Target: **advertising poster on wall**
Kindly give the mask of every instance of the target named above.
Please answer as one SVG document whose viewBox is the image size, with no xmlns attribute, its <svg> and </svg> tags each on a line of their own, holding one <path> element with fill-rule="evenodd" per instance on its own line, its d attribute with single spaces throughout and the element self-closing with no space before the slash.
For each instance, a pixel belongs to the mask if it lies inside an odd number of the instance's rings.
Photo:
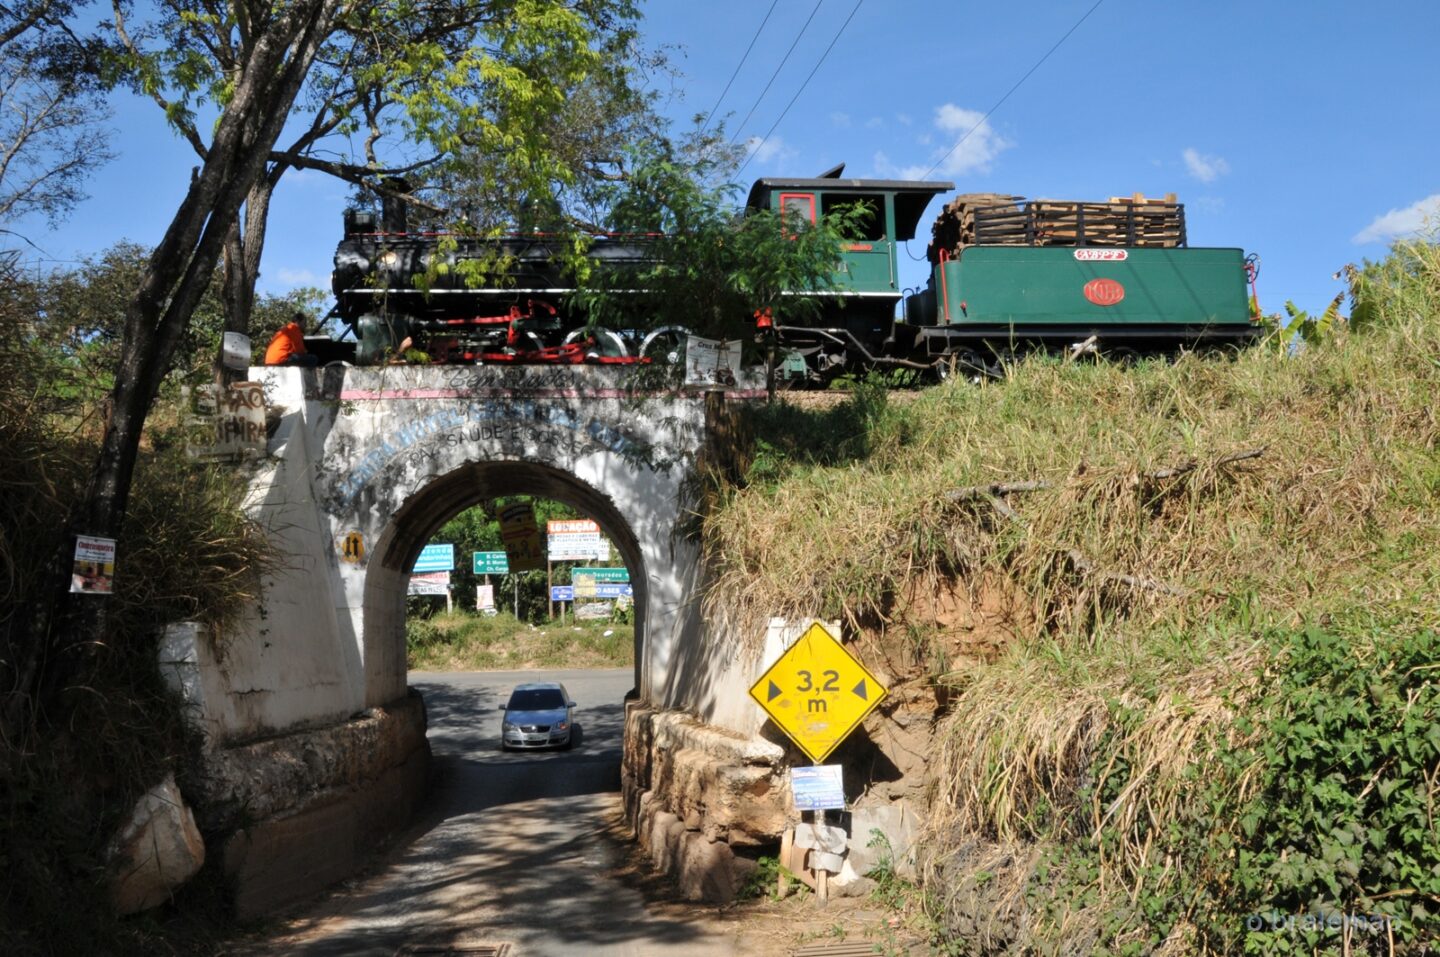
<svg viewBox="0 0 1440 957">
<path fill-rule="evenodd" d="M 712 390 L 720 390 L 735 386 L 741 367 L 742 344 L 738 341 L 712 340 L 690 335 L 687 340 L 685 357 L 685 387 Z"/>
<path fill-rule="evenodd" d="M 116 543 L 114 539 L 78 535 L 72 571 L 71 593 L 109 594 L 113 593 L 113 583 Z"/>
<path fill-rule="evenodd" d="M 506 554 L 510 572 L 543 569 L 545 565 L 545 555 L 532 505 L 525 502 L 510 505 L 500 510 L 498 517 L 502 541 Z"/>
</svg>

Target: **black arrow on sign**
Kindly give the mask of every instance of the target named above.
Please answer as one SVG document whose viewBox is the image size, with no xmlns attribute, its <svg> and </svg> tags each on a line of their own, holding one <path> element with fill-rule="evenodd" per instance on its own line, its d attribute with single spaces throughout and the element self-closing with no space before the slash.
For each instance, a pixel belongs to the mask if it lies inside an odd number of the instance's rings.
<svg viewBox="0 0 1440 957">
<path fill-rule="evenodd" d="M 768 682 L 767 702 L 772 701 L 782 693 L 780 688 L 772 681 Z"/>
<path fill-rule="evenodd" d="M 863 700 L 868 700 L 867 689 L 865 680 L 863 678 L 852 691 Z"/>
</svg>

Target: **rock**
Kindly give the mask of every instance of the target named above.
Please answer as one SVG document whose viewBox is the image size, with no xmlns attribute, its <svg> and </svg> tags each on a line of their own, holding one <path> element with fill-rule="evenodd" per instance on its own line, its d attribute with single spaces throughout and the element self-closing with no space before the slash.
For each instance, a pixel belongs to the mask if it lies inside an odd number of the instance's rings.
<svg viewBox="0 0 1440 957">
<path fill-rule="evenodd" d="M 737 876 L 741 869 L 734 866 L 734 854 L 727 844 L 707 841 L 691 833 L 683 843 L 675 876 L 678 888 L 686 900 L 713 903 L 727 903 L 734 899 L 738 887 Z"/>
<path fill-rule="evenodd" d="M 167 901 L 176 889 L 198 873 L 205 861 L 205 847 L 191 810 L 185 804 L 172 775 L 168 776 L 142 796 L 112 842 L 109 857 L 111 869 L 110 898 L 116 912 L 124 916 L 149 909 Z"/>
<path fill-rule="evenodd" d="M 849 860 L 857 874 L 863 876 L 887 859 L 897 876 L 912 879 L 916 876 L 914 841 L 918 823 L 915 813 L 903 801 L 897 803 L 854 808 L 851 813 L 851 833 L 849 847 Z M 885 839 L 875 841 L 874 831 L 879 831 Z M 877 846 L 869 846 L 873 840 Z"/>
<path fill-rule="evenodd" d="M 843 864 L 838 873 L 832 876 L 829 881 L 829 887 L 838 897 L 863 897 L 868 895 L 876 888 L 876 882 L 869 878 L 858 875 L 848 858 Z"/>
</svg>

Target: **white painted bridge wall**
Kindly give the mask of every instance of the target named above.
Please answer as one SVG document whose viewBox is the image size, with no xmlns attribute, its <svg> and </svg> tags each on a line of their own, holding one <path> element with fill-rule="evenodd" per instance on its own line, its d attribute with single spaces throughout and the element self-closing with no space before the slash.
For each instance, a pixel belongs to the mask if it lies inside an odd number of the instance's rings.
<svg viewBox="0 0 1440 957">
<path fill-rule="evenodd" d="M 267 406 L 278 419 L 264 459 L 253 464 L 249 511 L 267 529 L 280 554 L 280 566 L 264 576 L 261 598 L 240 624 L 214 643 L 196 642 L 198 680 L 191 701 L 214 746 L 338 722 L 405 696 L 404 621 L 405 573 L 418 550 L 453 512 L 495 495 L 530 494 L 567 501 L 596 519 L 618 544 L 635 586 L 638 612 L 636 686 L 640 698 L 661 709 L 677 709 L 747 736 L 758 730 L 760 715 L 745 693 L 765 663 L 710 635 L 700 613 L 698 553 L 686 498 L 705 421 L 702 395 L 650 395 L 637 404 L 623 394 L 623 370 L 585 367 L 535 372 L 489 367 L 394 367 L 371 369 L 333 366 L 324 369 L 254 368 L 250 377 L 265 384 Z M 349 532 L 359 532 L 367 548 L 364 564 L 343 562 L 339 545 Z M 634 453 L 643 446 L 657 449 L 669 467 L 656 469 Z"/>
</svg>

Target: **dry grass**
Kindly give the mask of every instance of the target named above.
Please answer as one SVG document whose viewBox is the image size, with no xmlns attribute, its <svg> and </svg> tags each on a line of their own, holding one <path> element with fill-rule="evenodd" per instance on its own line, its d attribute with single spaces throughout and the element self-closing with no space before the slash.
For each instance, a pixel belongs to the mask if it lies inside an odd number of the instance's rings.
<svg viewBox="0 0 1440 957">
<path fill-rule="evenodd" d="M 1399 631 L 1440 628 L 1433 584 L 1440 578 L 1440 422 L 1433 397 L 1440 391 L 1440 312 L 1440 253 L 1420 244 L 1399 273 L 1430 291 L 1389 295 L 1361 327 L 1293 356 L 1265 347 L 1226 360 L 1193 356 L 1131 368 L 1030 359 L 993 384 L 947 383 L 904 405 L 869 409 L 864 440 L 841 434 L 815 436 L 867 451 L 798 465 L 775 481 L 738 490 L 706 524 L 707 549 L 717 583 L 708 601 L 733 621 L 756 622 L 771 615 L 839 617 L 869 641 L 897 641 L 898 629 L 928 615 L 945 640 L 959 627 L 916 598 L 915 581 L 951 580 L 959 592 L 1000 589 L 1012 599 L 1013 644 L 941 676 L 949 706 L 935 745 L 932 887 L 959 886 L 952 858 L 977 840 L 1021 862 L 1024 848 L 1062 839 L 1099 845 L 1098 900 L 1130 903 L 1194 861 L 1156 859 L 1153 837 L 1181 815 L 1196 774 L 1219 745 L 1236 740 L 1234 717 L 1250 698 L 1266 663 L 1258 636 L 1268 627 L 1378 620 Z M 1091 939 L 1100 905 L 1043 919 L 1061 940 Z M 945 490 L 1039 482 L 1032 492 L 948 498 Z M 1243 773 L 1227 784 L 1240 796 L 1253 784 Z M 1012 880 L 1029 880 L 1028 862 L 1006 871 Z M 1264 450 L 1256 457 L 1228 460 L 1242 450 Z M 1179 936 L 1165 950 L 1185 951 Z"/>
</svg>

